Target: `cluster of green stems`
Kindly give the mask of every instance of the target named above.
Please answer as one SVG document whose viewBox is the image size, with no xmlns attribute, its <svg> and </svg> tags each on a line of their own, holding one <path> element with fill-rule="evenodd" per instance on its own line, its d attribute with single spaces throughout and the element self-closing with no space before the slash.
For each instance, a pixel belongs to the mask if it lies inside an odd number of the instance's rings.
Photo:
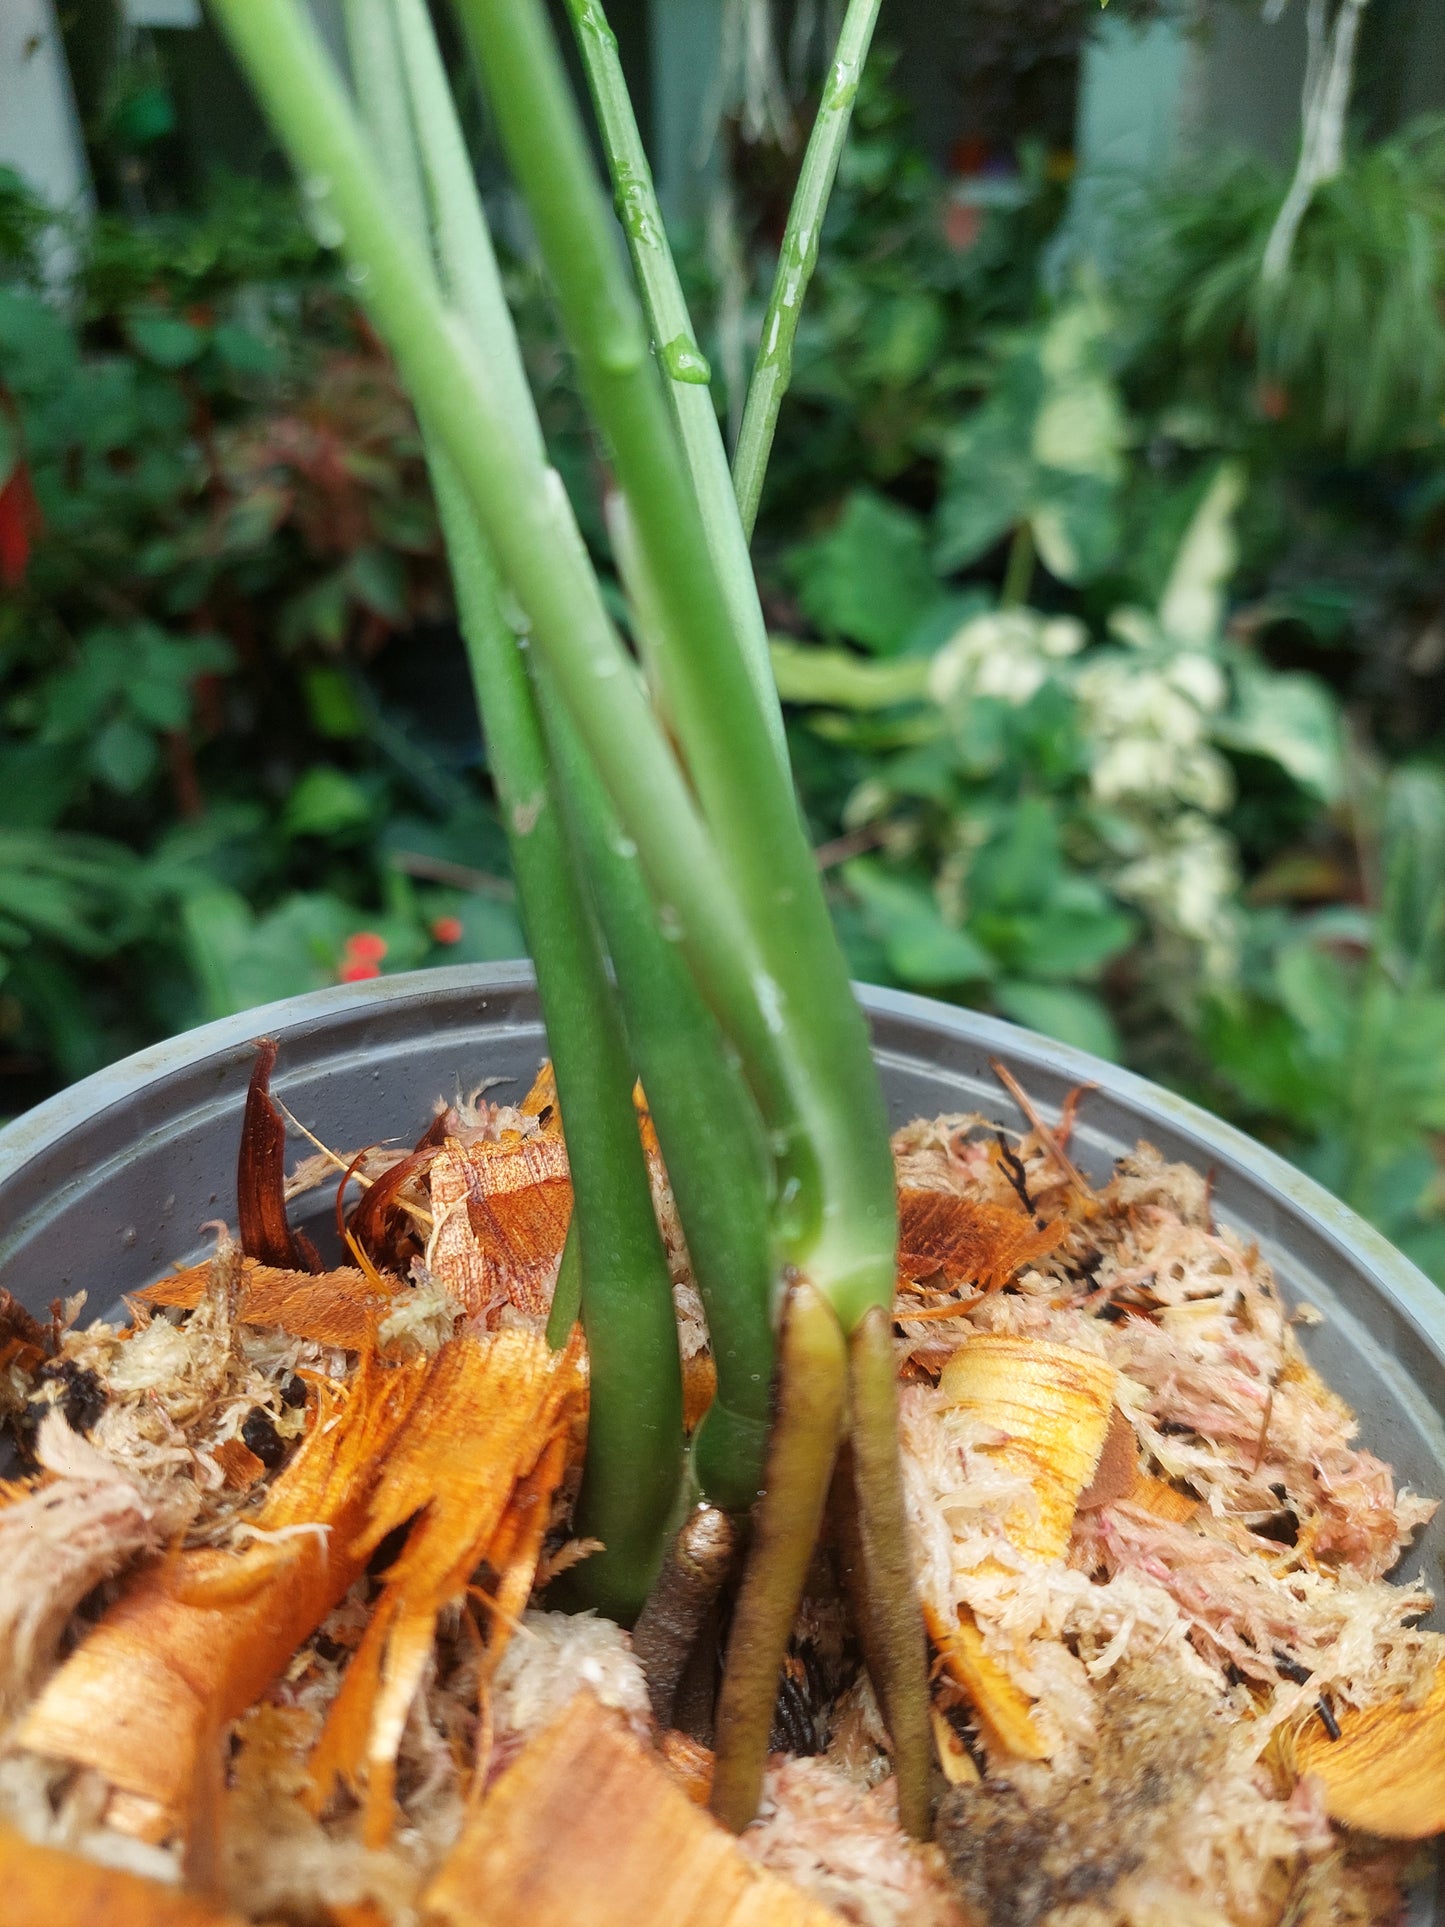
<svg viewBox="0 0 1445 1927">
<path fill-rule="evenodd" d="M 345 87 L 299 0 L 211 0 L 215 11 L 415 400 L 554 1060 L 573 1173 L 575 1209 L 551 1329 L 557 1337 L 580 1311 L 592 1372 L 588 1448 L 577 1526 L 605 1548 L 576 1572 L 588 1600 L 630 1624 L 664 1577 L 668 1543 L 698 1501 L 735 1517 L 747 1542 L 718 1710 L 714 1811 L 741 1826 L 756 1808 L 780 1664 L 831 1491 L 847 1516 L 847 1568 L 870 1670 L 892 1735 L 905 1825 L 927 1828 L 927 1747 L 923 1636 L 906 1556 L 890 1331 L 897 1224 L 885 1110 L 864 1021 L 853 999 L 794 794 L 748 546 L 802 302 L 879 0 L 850 0 L 790 216 L 732 471 L 601 0 L 567 0 L 632 265 L 630 271 L 541 0 L 455 0 L 614 480 L 609 515 L 632 647 L 619 634 L 543 440 L 426 0 L 344 0 L 353 89 Z M 631 1099 L 642 1077 L 705 1308 L 719 1380 L 716 1399 L 685 1453 L 676 1320 Z"/>
</svg>

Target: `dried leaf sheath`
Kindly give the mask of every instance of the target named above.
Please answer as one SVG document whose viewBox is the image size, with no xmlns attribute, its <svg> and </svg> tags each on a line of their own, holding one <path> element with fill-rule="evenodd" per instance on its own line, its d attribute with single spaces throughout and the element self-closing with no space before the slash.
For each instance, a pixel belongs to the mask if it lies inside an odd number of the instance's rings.
<svg viewBox="0 0 1445 1927">
<path fill-rule="evenodd" d="M 938 1650 L 945 1672 L 967 1695 L 984 1727 L 999 1746 L 1018 1759 L 1037 1760 L 1048 1759 L 1050 1750 L 1033 1719 L 1030 1701 L 986 1650 L 977 1625 L 967 1608 L 959 1608 L 953 1625 L 933 1606 L 925 1603 L 924 1616 L 929 1635 Z"/>
<path fill-rule="evenodd" d="M 956 1410 L 999 1430 L 999 1443 L 976 1445 L 973 1450 L 1028 1479 L 1036 1504 L 1011 1507 L 1003 1522 L 1006 1537 L 1021 1552 L 1038 1559 L 1057 1559 L 1066 1551 L 1077 1505 L 1098 1464 L 1110 1424 L 1116 1373 L 1108 1360 L 1051 1341 L 982 1332 L 970 1338 L 945 1365 L 939 1388 L 946 1402 Z"/>
<path fill-rule="evenodd" d="M 237 1175 L 238 1217 L 241 1246 L 246 1255 L 280 1268 L 320 1271 L 323 1265 L 309 1239 L 292 1231 L 285 1205 L 285 1121 L 269 1095 L 269 1083 L 279 1050 L 275 1039 L 258 1039 L 257 1055 L 244 1110 Z"/>
<path fill-rule="evenodd" d="M 244 1711 L 267 1688 L 299 1645 L 340 1599 L 363 1567 L 365 1554 L 355 1548 L 375 1479 L 421 1388 L 424 1366 L 383 1368 L 368 1359 L 348 1391 L 324 1386 L 310 1432 L 251 1522 L 258 1532 L 282 1535 L 238 1555 L 206 1549 L 181 1554 L 144 1572 L 49 1682 L 15 1735 L 19 1746 L 97 1770 L 123 1795 L 125 1829 L 162 1839 L 183 1825 L 206 1736 Z"/>
<path fill-rule="evenodd" d="M 363 1560 L 389 1533 L 415 1516 L 417 1522 L 393 1566 L 323 1734 L 312 1765 L 313 1799 L 323 1803 L 338 1778 L 367 1786 L 367 1840 L 379 1845 L 391 1829 L 393 1768 L 407 1717 L 432 1649 L 438 1613 L 462 1594 L 473 1571 L 486 1558 L 507 1584 L 509 1611 L 519 1611 L 531 1589 L 551 1500 L 565 1468 L 567 1439 L 584 1387 L 579 1341 L 553 1355 L 540 1334 L 511 1329 L 488 1337 L 459 1336 L 438 1353 L 353 1545 Z M 505 1642 L 510 1623 L 499 1615 L 492 1635 L 496 1658 Z"/>
<path fill-rule="evenodd" d="M 1000 1521 L 1005 1536 L 1016 1550 L 1038 1561 L 1059 1559 L 1067 1548 L 1078 1503 L 1098 1469 L 1111 1423 L 1116 1370 L 1107 1360 L 1055 1342 L 995 1333 L 975 1333 L 944 1367 L 938 1391 L 948 1409 L 988 1433 L 969 1450 L 1026 1481 L 1032 1499 L 1010 1505 Z M 925 1620 L 946 1672 L 966 1693 L 994 1740 L 1017 1759 L 1047 1759 L 1050 1749 L 1034 1721 L 1028 1698 L 988 1652 L 983 1632 L 968 1606 L 936 1598 L 925 1601 Z"/>
<path fill-rule="evenodd" d="M 5 1827 L 0 1827 L 0 1893 L 4 1893 L 3 1919 L 27 1927 L 115 1927 L 241 1927 L 240 1917 L 212 1906 L 196 1897 L 131 1873 L 107 1867 L 54 1848 L 33 1844 Z"/>
<path fill-rule="evenodd" d="M 468 1927 L 483 1920 L 491 1927 L 636 1927 L 643 1921 L 667 1922 L 668 1927 L 826 1927 L 837 1918 L 797 1889 L 751 1864 L 731 1837 L 699 1810 L 610 1713 L 585 1691 L 508 1768 L 470 1822 L 447 1863 L 422 1898 L 424 1927 Z"/>
</svg>

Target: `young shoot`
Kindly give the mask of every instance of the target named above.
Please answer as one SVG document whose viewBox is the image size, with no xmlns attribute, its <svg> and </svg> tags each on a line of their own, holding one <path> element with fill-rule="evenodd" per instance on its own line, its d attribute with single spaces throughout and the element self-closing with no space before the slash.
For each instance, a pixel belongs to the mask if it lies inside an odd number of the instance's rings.
<svg viewBox="0 0 1445 1927">
<path fill-rule="evenodd" d="M 891 1332 L 897 1222 L 885 1103 L 791 785 L 747 547 L 797 321 L 878 0 L 850 0 L 805 165 L 749 398 L 733 493 L 702 366 L 599 0 L 569 0 L 637 279 L 630 272 L 542 0 L 455 0 L 513 179 L 525 203 L 583 391 L 610 463 L 631 632 L 644 653 L 647 679 L 618 631 L 543 443 L 424 0 L 350 0 L 353 99 L 297 0 L 211 0 L 309 196 L 323 211 L 416 405 L 426 440 L 557 1073 L 575 1192 L 575 1242 L 563 1269 L 577 1292 L 590 1355 L 591 1415 L 578 1527 L 606 1544 L 576 1578 L 605 1609 L 630 1621 L 651 1589 L 638 1646 L 651 1646 L 661 1600 L 705 1612 L 727 1569 L 726 1553 L 698 1564 L 696 1520 L 665 1550 L 683 1474 L 677 1340 L 629 1093 L 640 1072 L 704 1300 L 720 1390 L 688 1460 L 687 1489 L 735 1522 L 709 1543 L 746 1545 L 718 1709 L 714 1812 L 737 1828 L 755 1813 L 780 1667 L 831 1492 L 851 1552 L 842 1560 L 869 1668 L 892 1738 L 902 1820 L 917 1835 L 929 1828 L 925 1647 L 905 1537 Z"/>
</svg>

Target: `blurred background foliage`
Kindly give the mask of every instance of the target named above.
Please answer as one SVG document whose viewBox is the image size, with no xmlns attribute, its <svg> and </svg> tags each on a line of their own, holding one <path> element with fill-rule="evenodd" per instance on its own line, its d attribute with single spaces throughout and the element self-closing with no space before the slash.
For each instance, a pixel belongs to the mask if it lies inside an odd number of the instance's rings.
<svg viewBox="0 0 1445 1927">
<path fill-rule="evenodd" d="M 918 143 L 885 50 L 871 64 L 832 209 L 758 532 L 757 558 L 803 802 L 856 975 L 981 1007 L 1135 1066 L 1235 1118 L 1309 1168 L 1445 1280 L 1445 125 L 1417 120 L 1354 150 L 1306 211 L 1283 279 L 1260 274 L 1291 167 L 1228 153 L 1134 187 L 1098 248 L 1070 233 L 1068 159 L 1042 138 L 1016 147 L 1003 193 L 961 202 Z M 153 1037 L 303 988 L 428 964 L 513 957 L 522 947 L 414 424 L 345 280 L 279 185 L 215 175 L 197 206 L 104 212 L 72 235 L 74 278 L 59 296 L 42 258 L 47 218 L 13 176 L 0 186 L 0 1103 L 8 1114 Z M 734 114 L 727 219 L 680 233 L 684 270 L 728 415 L 769 282 L 786 146 Z M 555 455 L 605 561 L 595 488 L 603 457 L 584 436 L 542 290 L 520 257 L 509 272 Z M 170 132 L 144 74 L 108 99 L 112 169 Z"/>
</svg>

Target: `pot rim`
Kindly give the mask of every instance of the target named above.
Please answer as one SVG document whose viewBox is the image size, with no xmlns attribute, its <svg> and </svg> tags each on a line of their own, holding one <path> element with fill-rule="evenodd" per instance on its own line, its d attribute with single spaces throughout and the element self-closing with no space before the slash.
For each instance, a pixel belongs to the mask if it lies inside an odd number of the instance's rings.
<svg viewBox="0 0 1445 1927">
<path fill-rule="evenodd" d="M 887 1017 L 937 1035 L 939 1031 L 1001 1056 L 1046 1059 L 1052 1069 L 1078 1083 L 1095 1085 L 1133 1111 L 1159 1116 L 1225 1164 L 1248 1170 L 1258 1184 L 1276 1193 L 1294 1211 L 1310 1218 L 1347 1261 L 1373 1274 L 1429 1347 L 1445 1360 L 1445 1293 L 1360 1215 L 1274 1151 L 1185 1098 L 1111 1062 L 988 1014 L 896 989 L 858 983 L 854 989 L 868 1017 Z M 118 1060 L 37 1105 L 0 1129 L 0 1186 L 83 1124 L 89 1124 L 166 1077 L 207 1063 L 229 1064 L 259 1036 L 310 1031 L 337 1017 L 352 1018 L 370 1008 L 450 1001 L 455 993 L 518 993 L 536 986 L 531 962 L 525 959 L 478 965 L 462 964 L 417 970 L 304 992 L 203 1024 Z"/>
</svg>

